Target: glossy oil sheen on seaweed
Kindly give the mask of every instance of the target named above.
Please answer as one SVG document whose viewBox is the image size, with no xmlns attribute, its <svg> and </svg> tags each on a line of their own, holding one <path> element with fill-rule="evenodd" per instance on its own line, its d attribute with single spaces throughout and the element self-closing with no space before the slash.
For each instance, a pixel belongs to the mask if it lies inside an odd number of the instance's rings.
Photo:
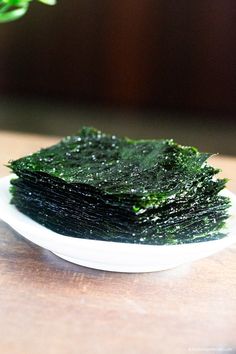
<svg viewBox="0 0 236 354">
<path fill-rule="evenodd" d="M 215 175 L 220 171 L 206 164 L 210 154 L 198 152 L 197 148 L 181 146 L 172 140 L 132 140 L 105 134 L 93 128 L 84 128 L 77 134 L 63 139 L 60 143 L 10 163 L 10 167 L 17 176 L 12 182 L 12 202 L 19 210 L 46 227 L 62 235 L 84 238 L 121 242 L 149 244 L 177 244 L 212 240 L 224 237 L 224 223 L 228 216 L 229 199 L 218 194 L 225 187 L 226 179 L 216 179 Z"/>
</svg>

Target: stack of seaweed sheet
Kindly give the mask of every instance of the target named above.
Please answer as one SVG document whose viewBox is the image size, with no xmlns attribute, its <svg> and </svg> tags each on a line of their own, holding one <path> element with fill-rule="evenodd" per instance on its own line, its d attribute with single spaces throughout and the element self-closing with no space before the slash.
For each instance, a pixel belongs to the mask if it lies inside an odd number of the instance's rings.
<svg viewBox="0 0 236 354">
<path fill-rule="evenodd" d="M 210 166 L 206 162 L 210 155 L 206 153 L 201 153 L 195 148 L 178 145 L 172 140 L 132 140 L 104 134 L 92 128 L 84 128 L 76 135 L 66 137 L 58 144 L 12 162 L 8 165 L 18 177 L 11 180 L 12 203 L 23 213 L 44 226 L 60 234 L 75 237 L 110 241 L 149 244 L 177 244 L 218 239 L 225 236 L 223 229 L 230 203 L 228 198 L 218 195 L 225 186 L 226 180 L 214 178 L 219 171 Z"/>
</svg>

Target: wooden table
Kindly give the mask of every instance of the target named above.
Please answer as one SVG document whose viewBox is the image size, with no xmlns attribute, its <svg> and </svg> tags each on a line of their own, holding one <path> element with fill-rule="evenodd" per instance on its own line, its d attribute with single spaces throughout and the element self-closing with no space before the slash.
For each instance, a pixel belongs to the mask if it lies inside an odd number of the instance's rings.
<svg viewBox="0 0 236 354">
<path fill-rule="evenodd" d="M 213 256 L 169 271 L 145 274 L 121 274 L 93 270 L 68 263 L 58 258 L 49 252 L 38 247 L 25 240 L 1 221 L 0 226 L 0 354 L 111 354 L 181 354 L 193 352 L 200 353 L 236 353 L 236 244 Z M 0 176 L 6 175 L 9 171 L 1 165 L 10 160 L 55 142 L 56 138 L 0 133 Z M 236 158 L 223 157 L 214 159 L 212 162 L 223 169 L 223 175 L 232 179 L 228 187 L 236 193 Z"/>
</svg>

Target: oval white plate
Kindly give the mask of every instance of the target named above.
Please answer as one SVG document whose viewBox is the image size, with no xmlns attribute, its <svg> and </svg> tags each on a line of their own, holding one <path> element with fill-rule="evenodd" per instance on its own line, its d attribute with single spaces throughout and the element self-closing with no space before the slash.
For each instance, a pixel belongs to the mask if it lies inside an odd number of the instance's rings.
<svg viewBox="0 0 236 354">
<path fill-rule="evenodd" d="M 178 245 L 167 245 L 163 246 L 130 244 L 92 240 L 82 239 L 64 236 L 56 233 L 44 227 L 18 211 L 15 206 L 10 204 L 11 195 L 9 194 L 10 179 L 14 176 L 12 175 L 0 179 L 0 218 L 14 229 L 20 234 L 32 242 L 52 252 L 58 256 L 64 259 L 77 264 L 92 268 L 110 271 L 125 272 L 144 272 L 159 271 L 175 267 L 184 263 L 206 257 L 223 249 L 236 241 L 236 195 L 225 189 L 224 194 L 229 196 L 232 201 L 232 207 L 230 211 L 231 216 L 227 224 L 227 228 L 228 236 L 220 240 Z"/>
</svg>

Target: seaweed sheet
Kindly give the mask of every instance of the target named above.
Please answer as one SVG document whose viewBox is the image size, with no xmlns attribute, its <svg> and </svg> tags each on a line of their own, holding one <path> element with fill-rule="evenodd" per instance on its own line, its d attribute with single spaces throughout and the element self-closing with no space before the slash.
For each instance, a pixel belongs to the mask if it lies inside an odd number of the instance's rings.
<svg viewBox="0 0 236 354">
<path fill-rule="evenodd" d="M 226 180 L 214 178 L 219 171 L 206 163 L 211 154 L 199 152 L 196 148 L 182 146 L 171 140 L 132 140 L 104 134 L 93 128 L 83 128 L 78 134 L 65 138 L 58 144 L 12 162 L 8 165 L 18 177 L 12 180 L 12 203 L 22 212 L 43 225 L 63 235 L 86 238 L 122 242 L 150 244 L 173 244 L 203 241 L 217 239 L 225 236 L 224 225 L 228 216 L 227 211 L 230 204 L 229 199 L 218 194 L 225 186 Z"/>
</svg>

